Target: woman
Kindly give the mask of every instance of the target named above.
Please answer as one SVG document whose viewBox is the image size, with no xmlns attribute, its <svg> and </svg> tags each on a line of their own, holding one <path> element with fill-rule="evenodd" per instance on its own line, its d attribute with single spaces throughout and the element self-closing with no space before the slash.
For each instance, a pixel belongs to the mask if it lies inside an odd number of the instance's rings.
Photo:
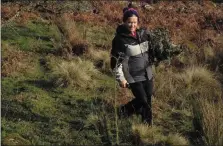
<svg viewBox="0 0 223 146">
<path fill-rule="evenodd" d="M 111 59 L 111 68 L 115 71 L 117 81 L 119 82 L 121 87 L 125 88 L 129 86 L 132 92 L 135 97 L 135 99 L 125 105 L 121 107 L 121 112 L 125 112 L 129 115 L 134 112 L 142 108 L 141 117 L 142 115 L 142 121 L 147 124 L 152 125 L 152 108 L 151 101 L 153 86 L 153 78 L 152 69 L 149 57 L 150 51 L 149 42 L 150 44 L 150 38 L 149 34 L 147 30 L 143 28 L 139 28 L 139 16 L 136 10 L 132 8 L 125 8 L 123 15 L 123 24 L 118 26 L 116 31 L 116 35 L 112 42 Z"/>
</svg>

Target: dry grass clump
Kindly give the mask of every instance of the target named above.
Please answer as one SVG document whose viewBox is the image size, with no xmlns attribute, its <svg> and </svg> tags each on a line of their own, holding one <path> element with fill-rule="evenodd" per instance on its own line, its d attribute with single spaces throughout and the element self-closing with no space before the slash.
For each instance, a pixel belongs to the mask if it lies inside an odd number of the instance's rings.
<svg viewBox="0 0 223 146">
<path fill-rule="evenodd" d="M 178 133 L 172 134 L 170 134 L 166 136 L 163 134 L 160 127 L 156 127 L 156 126 L 151 127 L 146 125 L 140 124 L 133 124 L 132 128 L 134 137 L 138 144 L 143 144 L 141 143 L 148 145 L 168 145 L 172 146 L 177 145 L 189 145 L 189 141 L 184 137 Z"/>
<path fill-rule="evenodd" d="M 103 72 L 109 72 L 110 70 L 110 55 L 108 51 L 96 49 L 91 48 L 90 50 L 89 48 L 89 52 L 85 55 L 89 58 L 95 62 L 96 67 L 100 68 Z"/>
<path fill-rule="evenodd" d="M 99 73 L 97 69 L 95 69 L 95 67 L 91 61 L 83 60 L 79 58 L 76 58 L 70 61 L 61 61 L 58 63 L 53 65 L 52 67 L 52 71 L 50 75 L 50 76 L 53 80 L 57 86 L 67 87 L 68 86 L 73 86 L 85 88 L 89 87 L 93 87 L 95 80 L 94 82 L 93 76 L 94 76 Z"/>
<path fill-rule="evenodd" d="M 3 77 L 10 76 L 18 76 L 22 74 L 29 73 L 30 73 L 34 72 L 35 68 L 34 62 L 33 61 L 33 57 L 32 53 L 28 52 L 24 52 L 20 50 L 19 50 L 14 46 L 12 46 L 8 44 L 3 43 L 2 46 L 2 66 L 1 74 Z"/>
<path fill-rule="evenodd" d="M 64 32 L 64 33 L 67 37 L 68 40 L 71 44 L 76 42 L 78 40 L 82 38 L 80 34 L 77 29 L 75 21 L 73 20 L 72 19 L 69 15 L 70 14 L 64 14 L 56 21 L 58 21 L 57 23 L 59 24 L 60 28 L 62 28 Z"/>
<path fill-rule="evenodd" d="M 87 32 L 83 32 L 82 35 L 78 30 L 76 23 L 72 18 L 70 14 L 68 14 L 66 13 L 62 15 L 61 18 L 57 18 L 55 21 L 58 27 L 63 35 L 64 46 L 62 46 L 61 51 L 60 49 L 62 55 L 68 56 L 70 59 L 70 56 L 77 55 L 82 55 L 86 52 L 87 52 L 89 48 L 89 44 L 84 38 L 84 34 Z"/>
<path fill-rule="evenodd" d="M 223 126 L 221 121 L 223 120 L 222 109 L 223 105 L 222 98 L 222 92 L 221 85 L 216 79 L 214 74 L 205 67 L 199 66 L 191 66 L 186 68 L 179 73 L 174 72 L 174 70 L 170 68 L 162 69 L 160 66 L 158 74 L 159 77 L 155 79 L 157 85 L 155 90 L 157 98 L 162 102 L 169 103 L 175 103 L 171 106 L 177 107 L 181 109 L 186 107 L 187 108 L 193 107 L 194 120 L 194 124 L 195 130 L 197 130 L 203 138 L 203 142 L 208 145 L 222 145 L 223 133 Z"/>
<path fill-rule="evenodd" d="M 180 75 L 179 73 L 178 79 L 180 80 L 188 86 L 194 86 L 194 87 L 198 85 L 204 83 L 202 84 L 207 83 L 211 83 L 215 84 L 216 82 L 213 77 L 213 73 L 210 72 L 210 71 L 203 67 L 197 66 L 192 66 L 188 68 L 186 68 Z M 194 84 L 196 85 L 193 85 Z"/>
<path fill-rule="evenodd" d="M 184 146 L 189 145 L 189 141 L 183 136 L 178 133 L 174 133 L 176 134 L 169 134 L 166 139 L 166 144 L 171 146 L 180 145 L 186 145 Z"/>
<path fill-rule="evenodd" d="M 140 124 L 133 124 L 132 127 L 133 134 L 136 138 L 137 139 L 141 141 L 142 143 L 149 144 L 155 144 L 164 143 L 166 139 L 166 137 L 162 134 L 160 128 L 158 127 L 154 127 L 156 126 L 151 127 L 146 125 Z"/>
<path fill-rule="evenodd" d="M 215 101 L 209 101 L 204 98 L 203 99 L 199 98 L 192 101 L 194 101 L 193 107 L 194 119 L 194 124 L 195 130 L 197 130 L 200 134 L 202 137 L 202 141 L 207 145 L 223 145 L 223 122 L 222 124 L 223 118 L 223 112 L 222 114 L 223 106 L 223 101 L 222 97 L 221 100 L 217 102 Z"/>
<path fill-rule="evenodd" d="M 169 67 L 165 66 L 166 65 L 162 63 L 156 68 L 155 72 L 154 87 L 154 97 L 164 102 L 164 103 L 168 103 L 168 101 L 176 100 L 179 99 L 179 103 L 183 104 L 185 99 L 183 98 L 179 98 L 178 89 L 180 83 L 177 82 L 175 76 L 174 78 L 175 73 L 173 69 Z"/>
<path fill-rule="evenodd" d="M 184 96 L 188 95 L 188 96 L 197 94 L 200 97 L 211 100 L 219 100 L 218 97 L 220 97 L 221 93 L 221 87 L 220 83 L 216 80 L 213 73 L 208 70 L 204 67 L 198 66 L 192 66 L 187 68 L 181 73 L 175 75 L 177 76 L 175 76 L 179 82 L 179 84 L 185 92 L 186 95 Z"/>
<path fill-rule="evenodd" d="M 181 108 L 179 109 L 184 108 L 190 106 L 189 104 L 190 98 L 195 96 L 196 94 L 196 98 L 203 98 L 207 99 L 211 101 L 216 100 L 218 101 L 221 94 L 221 87 L 220 83 L 216 80 L 214 74 L 210 71 L 204 67 L 198 66 L 191 66 L 184 69 L 180 72 L 178 72 L 172 67 L 168 67 L 161 64 L 157 67 L 155 75 L 154 92 L 154 96 L 160 100 L 161 101 L 169 104 L 176 107 Z"/>
</svg>

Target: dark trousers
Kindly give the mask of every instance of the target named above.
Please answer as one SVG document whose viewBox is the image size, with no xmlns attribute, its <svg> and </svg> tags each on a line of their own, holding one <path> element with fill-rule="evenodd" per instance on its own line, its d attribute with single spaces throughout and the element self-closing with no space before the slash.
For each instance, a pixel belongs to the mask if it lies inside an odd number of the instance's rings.
<svg viewBox="0 0 223 146">
<path fill-rule="evenodd" d="M 140 110 L 141 109 L 140 113 L 142 117 L 142 121 L 147 123 L 151 124 L 152 120 L 152 100 L 153 84 L 153 79 L 150 80 L 142 81 L 141 82 L 131 83 L 130 86 L 132 92 L 135 97 L 132 101 L 128 102 L 127 104 L 122 107 L 126 114 L 129 116 L 134 113 Z"/>
</svg>

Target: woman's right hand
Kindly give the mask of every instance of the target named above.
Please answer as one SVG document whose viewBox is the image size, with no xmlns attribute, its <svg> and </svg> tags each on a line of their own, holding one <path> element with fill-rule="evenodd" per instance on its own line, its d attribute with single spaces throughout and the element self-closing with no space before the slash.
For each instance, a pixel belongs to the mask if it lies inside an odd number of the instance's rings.
<svg viewBox="0 0 223 146">
<path fill-rule="evenodd" d="M 128 81 L 124 80 L 120 82 L 120 86 L 123 88 L 126 88 L 127 86 L 127 82 Z"/>
</svg>

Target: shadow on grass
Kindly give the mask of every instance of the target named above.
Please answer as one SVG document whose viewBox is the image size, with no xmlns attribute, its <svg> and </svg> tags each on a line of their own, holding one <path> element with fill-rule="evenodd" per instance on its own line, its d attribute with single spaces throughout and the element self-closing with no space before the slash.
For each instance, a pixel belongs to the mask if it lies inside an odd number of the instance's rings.
<svg viewBox="0 0 223 146">
<path fill-rule="evenodd" d="M 46 90 L 50 90 L 56 87 L 54 86 L 53 82 L 45 80 L 41 79 L 43 80 L 27 80 L 23 82 L 30 84 L 31 85 L 37 86 L 36 87 Z"/>
<path fill-rule="evenodd" d="M 27 121 L 31 121 L 35 122 L 38 121 L 45 122 L 49 122 L 49 117 L 45 117 L 34 113 L 27 107 L 15 101 L 4 100 L 4 98 L 1 102 L 2 104 L 1 108 L 2 116 L 9 120 L 14 121 L 23 120 Z"/>
</svg>

